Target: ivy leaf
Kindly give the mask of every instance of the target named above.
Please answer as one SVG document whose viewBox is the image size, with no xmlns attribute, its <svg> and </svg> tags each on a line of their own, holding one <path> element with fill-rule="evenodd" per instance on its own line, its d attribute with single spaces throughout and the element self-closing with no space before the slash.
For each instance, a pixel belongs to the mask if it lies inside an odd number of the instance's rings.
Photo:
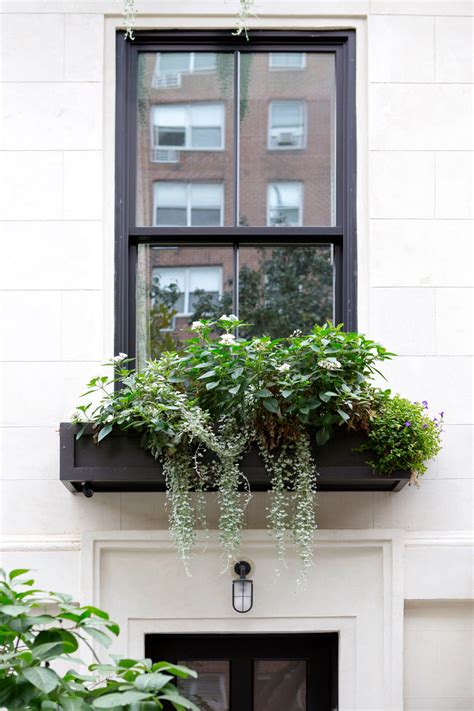
<svg viewBox="0 0 474 711">
<path fill-rule="evenodd" d="M 137 678 L 135 684 L 136 688 L 142 691 L 158 691 L 169 682 L 174 678 L 169 675 L 161 673 L 155 672 L 151 672 L 153 673 L 144 674 L 138 677 Z"/>
<path fill-rule="evenodd" d="M 57 674 L 51 669 L 38 666 L 33 667 L 22 669 L 22 676 L 34 686 L 47 695 L 54 690 L 58 685 L 60 680 Z"/>
<path fill-rule="evenodd" d="M 239 384 L 235 386 L 231 388 L 230 388 L 228 392 L 233 395 L 237 394 L 237 393 L 240 389 L 241 385 Z"/>
<path fill-rule="evenodd" d="M 138 691 L 128 690 L 130 691 L 118 692 L 114 692 L 109 694 L 105 694 L 97 698 L 92 703 L 93 708 L 110 708 L 127 706 L 131 704 L 138 703 L 143 700 L 150 698 L 150 694 L 144 693 Z"/>
<path fill-rule="evenodd" d="M 84 630 L 92 637 L 102 645 L 108 648 L 111 644 L 111 639 L 103 632 L 93 627 L 88 627 L 84 626 Z"/>
<path fill-rule="evenodd" d="M 231 374 L 231 378 L 235 380 L 241 376 L 243 372 L 243 367 L 238 367 L 240 368 L 236 368 Z"/>
<path fill-rule="evenodd" d="M 26 605 L 5 605 L 1 607 L 1 613 L 10 617 L 16 617 L 22 614 L 29 613 L 30 607 Z"/>
<path fill-rule="evenodd" d="M 106 424 L 100 431 L 98 435 L 97 440 L 98 443 L 102 441 L 112 430 L 114 425 L 110 424 Z"/>
<path fill-rule="evenodd" d="M 10 581 L 17 577 L 29 572 L 30 572 L 30 569 L 13 569 L 9 574 L 9 579 Z"/>
<path fill-rule="evenodd" d="M 319 446 L 324 446 L 322 445 L 326 444 L 330 437 L 330 432 L 327 428 L 323 427 L 316 432 L 316 441 Z"/>
<path fill-rule="evenodd" d="M 263 400 L 263 405 L 269 412 L 280 415 L 280 410 L 278 404 L 278 402 L 273 398 L 268 398 Z"/>
<path fill-rule="evenodd" d="M 267 389 L 265 388 L 260 390 L 255 393 L 256 397 L 263 398 L 273 397 L 273 394 Z"/>
<path fill-rule="evenodd" d="M 193 670 L 185 666 L 181 665 L 176 665 L 168 663 L 169 662 L 158 662 L 152 665 L 152 671 L 168 671 L 178 677 L 182 678 L 186 678 L 191 675 L 193 678 L 197 678 L 198 674 Z"/>
<path fill-rule="evenodd" d="M 295 391 L 291 390 L 285 389 L 281 391 L 282 396 L 286 399 L 290 397 L 293 393 Z"/>
<path fill-rule="evenodd" d="M 206 384 L 206 388 L 207 390 L 211 390 L 217 387 L 220 383 L 218 381 L 214 381 Z"/>
</svg>

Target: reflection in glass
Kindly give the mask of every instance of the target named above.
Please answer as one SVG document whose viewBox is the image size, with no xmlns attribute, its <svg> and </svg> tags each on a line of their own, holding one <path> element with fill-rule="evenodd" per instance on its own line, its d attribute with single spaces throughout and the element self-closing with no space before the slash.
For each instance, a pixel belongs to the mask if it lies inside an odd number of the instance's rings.
<svg viewBox="0 0 474 711">
<path fill-rule="evenodd" d="M 141 226 L 216 226 L 233 224 L 233 208 L 231 183 L 233 158 L 233 93 L 234 55 L 230 53 L 200 52 L 147 52 L 138 54 L 138 76 L 136 225 Z M 210 204 L 211 212 L 197 211 L 194 220 L 184 219 L 183 212 L 163 214 L 157 219 L 155 186 L 167 183 L 176 194 L 165 208 L 183 210 L 182 185 L 220 185 L 220 195 L 217 214 L 215 201 Z"/>
<path fill-rule="evenodd" d="M 269 183 L 267 194 L 268 216 L 267 224 L 270 226 L 297 226 L 301 225 L 303 202 L 303 183 L 296 181 L 291 182 L 277 182 Z"/>
<path fill-rule="evenodd" d="M 294 711 L 306 711 L 307 707 L 306 698 L 306 660 L 261 660 L 254 662 L 254 709 L 260 711 L 273 711 L 277 710 Z"/>
<path fill-rule="evenodd" d="M 232 294 L 233 252 L 232 247 L 210 247 L 139 245 L 136 281 L 136 346 L 138 367 L 144 367 L 145 361 L 158 357 L 163 351 L 177 349 L 184 339 L 194 335 L 189 327 L 193 320 L 201 318 L 211 318 L 233 311 Z"/>
<path fill-rule="evenodd" d="M 178 680 L 178 689 L 202 711 L 229 711 L 229 662 L 224 660 L 180 660 L 177 664 L 184 665 L 194 670 L 199 674 L 197 679 L 191 678 Z"/>
<path fill-rule="evenodd" d="M 156 181 L 154 185 L 154 202 L 153 213 L 155 226 L 219 226 L 223 224 L 224 199 L 223 184 L 214 183 L 186 183 L 175 181 Z"/>
<path fill-rule="evenodd" d="M 192 321 L 200 319 L 217 319 L 224 313 L 235 313 L 233 301 L 233 250 L 231 246 L 174 246 L 140 245 L 138 249 L 137 282 L 136 342 L 138 367 L 143 367 L 145 361 L 159 356 L 163 351 L 179 348 L 183 340 L 194 335 L 189 328 Z M 267 335 L 273 338 L 288 336 L 298 329 L 304 332 L 311 330 L 315 323 L 322 324 L 328 319 L 333 320 L 334 290 L 334 269 L 331 245 L 310 245 L 306 246 L 239 247 L 239 318 L 250 325 L 240 328 L 240 336 L 245 337 Z"/>
<path fill-rule="evenodd" d="M 271 52 L 269 56 L 269 66 L 271 70 L 291 70 L 304 69 L 306 62 L 306 53 L 302 52 Z"/>
<path fill-rule="evenodd" d="M 255 247 L 241 247 L 239 254 L 239 318 L 252 324 L 239 332 L 245 337 L 267 335 L 274 339 L 290 335 L 297 329 L 307 333 L 316 323 L 321 324 L 328 319 L 333 320 L 333 306 L 334 302 L 332 249 L 330 245 L 313 245 L 309 246 Z"/>
<path fill-rule="evenodd" d="M 294 222 L 294 215 L 287 216 L 288 226 L 329 226 L 335 224 L 335 59 L 332 53 L 296 53 L 280 52 L 262 53 L 242 52 L 240 62 L 240 188 L 239 225 L 262 226 L 275 223 L 268 215 L 268 184 L 300 184 L 306 198 L 299 208 L 298 222 Z"/>
</svg>

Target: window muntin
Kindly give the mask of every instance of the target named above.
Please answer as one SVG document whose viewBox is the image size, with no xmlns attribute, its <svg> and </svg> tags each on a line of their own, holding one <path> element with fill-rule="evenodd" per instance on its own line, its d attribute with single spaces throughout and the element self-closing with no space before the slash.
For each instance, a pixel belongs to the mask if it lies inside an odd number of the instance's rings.
<svg viewBox="0 0 474 711">
<path fill-rule="evenodd" d="M 270 226 L 298 226 L 302 224 L 303 216 L 303 183 L 295 181 L 291 182 L 277 182 L 269 183 L 267 191 L 267 224 Z"/>
<path fill-rule="evenodd" d="M 224 189 L 222 184 L 212 183 L 184 183 L 177 181 L 156 181 L 154 185 L 154 226 L 163 227 L 221 226 L 223 217 Z"/>
<path fill-rule="evenodd" d="M 271 101 L 269 107 L 269 121 L 268 148 L 274 150 L 291 150 L 304 148 L 305 140 L 305 106 L 303 101 L 297 100 Z"/>
<path fill-rule="evenodd" d="M 165 104 L 152 107 L 153 147 L 157 149 L 200 150 L 224 150 L 224 122 L 225 118 L 224 107 L 220 101 L 211 103 L 183 104 Z"/>
<path fill-rule="evenodd" d="M 131 202 L 118 181 L 118 212 L 130 210 L 128 233 L 125 242 L 118 242 L 118 253 L 124 255 L 125 244 L 132 260 L 130 308 L 139 278 L 140 253 L 153 245 L 174 243 L 179 250 L 183 240 L 193 243 L 201 256 L 209 250 L 226 249 L 233 255 L 232 277 L 223 279 L 223 296 L 227 299 L 225 311 L 243 312 L 239 296 L 242 274 L 238 264 L 253 240 L 257 253 L 259 241 L 265 249 L 289 243 L 309 246 L 312 234 L 316 241 L 310 248 L 327 249 L 331 255 L 332 302 L 330 310 L 336 321 L 345 321 L 347 327 L 355 328 L 354 207 L 355 124 L 354 115 L 354 32 L 308 33 L 304 46 L 305 66 L 299 72 L 273 71 L 269 54 L 277 54 L 274 45 L 279 43 L 283 51 L 298 53 L 300 44 L 284 44 L 278 33 L 274 33 L 270 52 L 261 51 L 270 33 L 256 33 L 252 40 L 259 48 L 259 52 L 249 51 L 249 44 L 237 40 L 230 51 L 227 37 L 222 36 L 224 52 L 216 52 L 216 73 L 182 72 L 180 87 L 159 89 L 151 87 L 158 52 L 153 52 L 150 32 L 142 42 L 139 32 L 135 44 L 118 43 L 119 75 L 125 65 L 119 56 L 132 54 L 129 77 L 132 95 L 137 97 L 136 114 L 125 94 L 118 98 L 119 105 L 129 107 L 127 121 L 130 128 L 116 135 L 132 137 L 131 150 L 122 152 L 120 140 L 117 148 L 119 177 L 122 157 L 130 155 L 129 172 Z M 152 107 L 165 104 L 213 103 L 224 103 L 224 150 L 181 150 L 174 148 L 159 148 L 158 161 L 153 161 Z M 220 226 L 191 224 L 186 199 L 186 225 L 155 225 L 154 183 L 172 181 L 188 185 L 195 182 L 218 183 L 223 186 L 224 201 Z M 272 101 L 303 101 L 305 108 L 305 148 L 288 151 L 268 149 L 269 107 Z M 296 221 L 294 212 L 269 222 L 269 186 L 273 183 L 299 183 L 303 184 L 304 204 L 299 211 L 299 225 L 284 224 Z M 139 295 L 137 290 L 137 316 L 131 315 L 125 330 L 119 326 L 118 347 L 133 354 L 135 337 L 139 330 Z M 199 46 L 215 50 L 217 41 L 208 44 L 194 33 L 193 51 Z M 118 314 L 123 313 L 123 277 L 119 276 Z M 167 38 L 164 44 L 172 47 L 173 35 L 155 34 Z M 137 127 L 137 143 L 133 146 L 133 128 Z M 280 202 L 278 209 L 296 209 Z M 123 333 L 128 333 L 131 340 L 125 345 Z M 328 314 L 328 308 L 317 308 L 320 313 Z M 182 203 L 171 207 L 182 211 Z M 133 264 L 138 265 L 135 279 Z M 311 307 L 308 319 L 315 315 Z M 262 94 L 262 85 L 269 94 Z"/>
<path fill-rule="evenodd" d="M 270 70 L 295 70 L 304 69 L 306 65 L 306 52 L 269 52 L 269 66 Z"/>
</svg>

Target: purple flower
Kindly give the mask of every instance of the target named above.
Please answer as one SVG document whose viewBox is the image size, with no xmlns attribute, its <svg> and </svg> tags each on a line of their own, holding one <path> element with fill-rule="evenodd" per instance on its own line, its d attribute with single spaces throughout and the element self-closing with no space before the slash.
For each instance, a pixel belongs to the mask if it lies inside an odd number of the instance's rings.
<svg viewBox="0 0 474 711">
<path fill-rule="evenodd" d="M 442 419 L 444 416 L 444 411 L 441 411 L 439 414 Z"/>
<path fill-rule="evenodd" d="M 422 404 L 424 408 L 424 409 L 428 409 L 428 403 L 425 399 L 424 401 L 423 399 Z"/>
<path fill-rule="evenodd" d="M 427 424 L 425 424 L 421 427 L 424 429 L 426 429 L 428 427 Z"/>
<path fill-rule="evenodd" d="M 405 424 L 405 427 L 409 427 L 411 426 L 411 422 L 407 421 L 403 424 Z"/>
</svg>

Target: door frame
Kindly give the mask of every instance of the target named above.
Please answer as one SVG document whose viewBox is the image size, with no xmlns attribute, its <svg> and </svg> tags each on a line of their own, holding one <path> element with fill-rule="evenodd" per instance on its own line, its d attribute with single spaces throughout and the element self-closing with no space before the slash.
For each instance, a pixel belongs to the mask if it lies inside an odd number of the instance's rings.
<svg viewBox="0 0 474 711">
<path fill-rule="evenodd" d="M 306 677 L 307 711 L 332 711 L 338 708 L 338 634 L 334 632 L 270 632 L 238 633 L 191 633 L 165 634 L 153 633 L 145 634 L 145 656 L 156 662 L 161 660 L 192 665 L 191 660 L 229 660 L 230 674 L 229 704 L 231 711 L 254 711 L 253 702 L 254 681 L 253 662 L 257 660 L 303 660 L 307 662 Z"/>
</svg>

